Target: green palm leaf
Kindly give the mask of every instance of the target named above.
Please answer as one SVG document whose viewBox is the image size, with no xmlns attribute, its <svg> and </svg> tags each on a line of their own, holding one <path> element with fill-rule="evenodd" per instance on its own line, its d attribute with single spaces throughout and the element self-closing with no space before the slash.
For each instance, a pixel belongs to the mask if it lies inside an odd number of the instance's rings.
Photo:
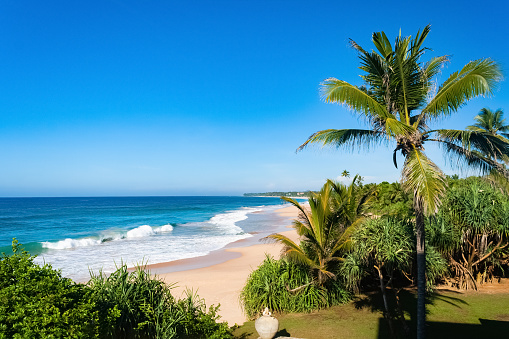
<svg viewBox="0 0 509 339">
<path fill-rule="evenodd" d="M 505 138 L 485 132 L 459 130 L 444 129 L 436 130 L 427 132 L 437 134 L 438 140 L 447 142 L 448 144 L 452 143 L 462 147 L 468 151 L 477 150 L 489 158 L 499 159 L 505 156 L 509 156 L 509 143 L 505 141 Z"/>
<path fill-rule="evenodd" d="M 437 93 L 423 110 L 422 112 L 434 117 L 446 116 L 458 110 L 467 101 L 475 97 L 482 95 L 490 95 L 493 91 L 497 83 L 501 78 L 501 71 L 498 65 L 490 59 L 479 59 L 481 60 L 472 61 L 465 65 L 460 72 L 453 73 L 449 77 L 439 89 Z"/>
<path fill-rule="evenodd" d="M 431 59 L 425 64 L 423 68 L 423 72 L 427 79 L 430 80 L 434 78 L 440 71 L 444 64 L 449 61 L 449 57 L 447 56 L 443 56 L 439 57 L 435 57 Z"/>
<path fill-rule="evenodd" d="M 372 97 L 370 95 L 359 88 L 344 81 L 333 78 L 328 78 L 321 84 L 322 96 L 326 102 L 330 102 L 343 104 L 355 111 L 362 113 L 370 119 L 382 120 L 393 117 L 384 106 L 380 104 Z"/>
<path fill-rule="evenodd" d="M 503 166 L 490 158 L 485 156 L 480 151 L 468 149 L 447 140 L 433 139 L 429 139 L 429 141 L 435 141 L 439 142 L 439 146 L 444 149 L 447 155 L 447 159 L 449 160 L 450 164 L 461 169 L 466 166 L 478 170 L 483 174 L 487 174 L 497 170 L 500 174 L 509 178 L 509 174 Z"/>
<path fill-rule="evenodd" d="M 430 215 L 435 213 L 440 205 L 440 200 L 445 191 L 446 184 L 444 175 L 437 165 L 432 162 L 421 150 L 414 149 L 407 155 L 402 172 L 402 180 L 404 189 L 408 192 L 412 192 L 416 200 L 413 204 L 420 204 L 423 208 L 424 215 Z"/>
<path fill-rule="evenodd" d="M 338 148 L 343 147 L 350 149 L 357 148 L 366 149 L 379 144 L 386 140 L 386 134 L 377 131 L 360 129 L 345 129 L 341 130 L 329 129 L 317 132 L 310 136 L 307 141 L 302 144 L 297 150 L 297 152 L 303 149 L 311 143 L 316 143 L 321 144 L 324 146 L 333 146 Z"/>
</svg>

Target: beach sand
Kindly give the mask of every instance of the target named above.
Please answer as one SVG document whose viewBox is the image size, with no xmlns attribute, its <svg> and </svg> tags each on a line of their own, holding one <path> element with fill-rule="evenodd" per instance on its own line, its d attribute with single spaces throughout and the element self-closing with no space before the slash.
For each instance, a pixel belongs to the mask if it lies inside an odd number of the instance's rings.
<svg viewBox="0 0 509 339">
<path fill-rule="evenodd" d="M 251 246 L 226 248 L 203 257 L 181 260 L 171 263 L 152 265 L 148 268 L 155 273 L 168 284 L 176 284 L 171 293 L 178 298 L 183 296 L 187 288 L 191 289 L 206 301 L 207 308 L 211 305 L 221 305 L 218 313 L 221 317 L 220 321 L 227 321 L 230 326 L 236 324 L 243 324 L 247 319 L 243 313 L 239 300 L 240 293 L 250 273 L 259 266 L 268 254 L 278 259 L 282 248 L 281 244 L 262 243 Z M 298 210 L 292 206 L 275 211 L 281 215 L 294 218 L 298 216 Z M 280 232 L 295 241 L 299 241 L 297 233 L 293 229 L 285 232 Z M 169 271 L 171 273 L 160 273 Z"/>
</svg>

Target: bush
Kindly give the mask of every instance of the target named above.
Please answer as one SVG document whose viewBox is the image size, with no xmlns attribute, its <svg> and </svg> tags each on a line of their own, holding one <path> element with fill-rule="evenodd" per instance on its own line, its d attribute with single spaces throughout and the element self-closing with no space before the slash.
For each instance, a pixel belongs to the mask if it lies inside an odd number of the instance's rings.
<svg viewBox="0 0 509 339">
<path fill-rule="evenodd" d="M 35 257 L 20 249 L 20 244 L 13 240 L 13 254 L 9 256 L 4 253 L 0 259 L 0 339 L 13 338 L 166 338 L 233 338 L 232 331 L 225 322 L 218 324 L 217 307 L 211 306 L 207 312 L 203 299 L 189 292 L 186 298 L 179 300 L 174 299 L 170 292 L 171 288 L 141 268 L 137 268 L 134 272 L 129 272 L 124 264 L 108 277 L 102 272 L 92 277 L 88 285 L 76 284 L 70 279 L 62 277 L 60 271 L 52 269 L 51 265 L 39 266 L 32 261 Z"/>
<path fill-rule="evenodd" d="M 89 291 L 86 286 L 72 282 L 72 280 L 62 277 L 60 272 L 52 269 L 51 265 L 47 264 L 41 267 L 33 262 L 34 257 L 23 251 L 15 239 L 12 246 L 13 254 L 9 256 L 3 253 L 0 259 L 0 338 L 90 338 L 99 337 L 99 324 L 106 322 L 111 318 L 104 318 L 100 321 L 94 305 L 88 298 Z"/>
<path fill-rule="evenodd" d="M 101 272 L 97 275 L 92 277 L 89 284 L 93 291 L 92 299 L 104 310 L 118 309 L 119 315 L 114 326 L 106 331 L 108 336 L 114 338 L 228 338 L 233 337 L 227 323 L 217 323 L 218 317 L 216 313 L 219 307 L 212 306 L 207 313 L 204 301 L 197 296 L 188 292 L 187 297 L 181 300 L 175 300 L 170 292 L 171 288 L 156 277 L 152 276 L 141 267 L 137 267 L 135 271 L 129 272 L 126 265 L 122 265 L 114 272 L 108 276 Z"/>
<path fill-rule="evenodd" d="M 253 318 L 260 314 L 266 306 L 273 312 L 307 312 L 343 303 L 349 300 L 350 296 L 338 281 L 333 280 L 322 287 L 316 285 L 309 274 L 309 270 L 302 266 L 283 259 L 277 260 L 267 256 L 263 263 L 254 271 L 249 276 L 246 284 L 241 293 L 240 297 L 245 311 L 249 318 Z"/>
</svg>

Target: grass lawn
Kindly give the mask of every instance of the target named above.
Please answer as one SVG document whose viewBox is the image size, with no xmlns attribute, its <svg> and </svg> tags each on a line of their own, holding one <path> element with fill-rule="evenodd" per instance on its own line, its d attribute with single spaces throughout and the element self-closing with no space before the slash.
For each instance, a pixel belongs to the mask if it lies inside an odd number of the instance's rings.
<svg viewBox="0 0 509 339">
<path fill-rule="evenodd" d="M 454 291 L 442 291 L 431 296 L 427 308 L 428 312 L 427 323 L 428 338 L 434 339 L 443 338 L 509 338 L 509 292 L 492 294 L 476 292 L 461 293 Z M 280 329 L 279 336 L 288 336 L 311 339 L 346 338 L 390 338 L 388 328 L 381 311 L 382 301 L 379 294 L 375 293 L 359 297 L 351 303 L 307 314 L 291 314 L 276 316 L 280 322 Z M 404 311 L 413 335 L 415 331 L 415 317 L 416 295 L 410 291 L 401 291 L 401 298 Z M 254 321 L 249 321 L 235 331 L 237 338 L 258 338 L 254 325 Z M 395 327 L 399 327 L 399 323 L 395 321 Z"/>
</svg>

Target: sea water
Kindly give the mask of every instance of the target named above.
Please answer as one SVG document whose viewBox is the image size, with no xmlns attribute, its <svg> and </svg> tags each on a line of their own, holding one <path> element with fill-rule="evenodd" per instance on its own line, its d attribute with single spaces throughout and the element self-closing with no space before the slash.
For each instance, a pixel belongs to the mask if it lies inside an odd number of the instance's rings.
<svg viewBox="0 0 509 339">
<path fill-rule="evenodd" d="M 81 281 L 86 281 L 91 271 L 96 273 L 100 270 L 109 273 L 122 263 L 132 266 L 139 264 L 151 264 L 201 256 L 235 241 L 251 237 L 255 234 L 267 234 L 282 231 L 284 226 L 290 223 L 290 219 L 277 215 L 275 211 L 284 206 L 279 198 L 261 197 L 194 197 L 181 196 L 177 197 L 104 197 L 82 198 L 0 198 L 0 252 L 12 253 L 11 242 L 14 237 L 32 254 L 37 255 L 36 262 L 40 264 L 47 263 L 60 270 L 64 276 Z"/>
</svg>

